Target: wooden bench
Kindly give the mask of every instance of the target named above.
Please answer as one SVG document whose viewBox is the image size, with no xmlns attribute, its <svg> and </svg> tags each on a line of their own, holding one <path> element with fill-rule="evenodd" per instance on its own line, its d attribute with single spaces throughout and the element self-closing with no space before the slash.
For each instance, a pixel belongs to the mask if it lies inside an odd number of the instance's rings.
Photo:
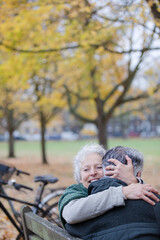
<svg viewBox="0 0 160 240">
<path fill-rule="evenodd" d="M 33 213 L 30 207 L 26 206 L 22 206 L 21 210 L 21 214 L 23 227 L 24 232 L 25 240 L 81 240 L 81 239 L 74 237 L 70 235 L 63 229 L 55 225 L 39 216 Z"/>
</svg>

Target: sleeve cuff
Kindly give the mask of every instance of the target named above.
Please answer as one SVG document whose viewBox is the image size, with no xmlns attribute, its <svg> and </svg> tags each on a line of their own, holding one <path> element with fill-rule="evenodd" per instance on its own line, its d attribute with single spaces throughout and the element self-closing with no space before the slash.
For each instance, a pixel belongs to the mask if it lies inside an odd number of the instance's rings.
<svg viewBox="0 0 160 240">
<path fill-rule="evenodd" d="M 143 184 L 143 180 L 139 177 L 136 177 L 136 178 L 138 182 L 138 183 Z"/>
<path fill-rule="evenodd" d="M 123 187 L 122 186 L 120 187 L 123 198 L 123 200 L 127 200 L 127 199 L 123 193 Z M 118 189 L 118 188 L 117 187 L 117 189 Z"/>
</svg>

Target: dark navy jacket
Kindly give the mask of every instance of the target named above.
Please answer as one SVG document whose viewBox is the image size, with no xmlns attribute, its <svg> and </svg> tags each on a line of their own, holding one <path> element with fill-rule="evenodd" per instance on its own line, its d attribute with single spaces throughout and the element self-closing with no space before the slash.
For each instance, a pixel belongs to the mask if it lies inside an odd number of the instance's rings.
<svg viewBox="0 0 160 240">
<path fill-rule="evenodd" d="M 142 200 L 128 200 L 125 202 L 125 206 L 120 207 L 116 207 L 102 215 L 93 219 L 77 224 L 66 224 L 65 227 L 68 232 L 73 235 L 87 240 L 148 240 L 156 240 L 160 239 L 160 202 L 153 206 Z M 126 184 L 118 179 L 104 178 L 100 180 L 95 182 L 90 185 L 88 190 L 90 195 L 104 190 L 107 189 L 111 186 L 117 187 L 121 185 L 126 187 Z"/>
</svg>

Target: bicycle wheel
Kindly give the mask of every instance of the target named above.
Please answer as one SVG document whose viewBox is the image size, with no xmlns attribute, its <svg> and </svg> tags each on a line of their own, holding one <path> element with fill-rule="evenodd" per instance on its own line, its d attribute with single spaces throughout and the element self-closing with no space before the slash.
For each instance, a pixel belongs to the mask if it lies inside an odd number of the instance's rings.
<svg viewBox="0 0 160 240">
<path fill-rule="evenodd" d="M 18 234 L 16 238 L 16 240 L 24 240 L 24 236 L 22 234 Z"/>
<path fill-rule="evenodd" d="M 42 216 L 44 217 L 51 222 L 59 226 L 59 227 L 63 227 L 62 226 L 59 216 L 58 207 L 58 203 L 59 199 L 63 194 L 65 190 L 65 188 L 60 188 L 58 189 L 52 190 L 53 192 L 47 195 L 43 198 L 41 202 L 41 206 L 45 212 L 45 215 Z"/>
</svg>

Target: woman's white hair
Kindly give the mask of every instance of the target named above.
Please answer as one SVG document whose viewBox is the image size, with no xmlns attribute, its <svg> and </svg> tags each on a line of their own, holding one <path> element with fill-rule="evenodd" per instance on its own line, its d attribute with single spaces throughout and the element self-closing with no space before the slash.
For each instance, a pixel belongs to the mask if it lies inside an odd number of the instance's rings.
<svg viewBox="0 0 160 240">
<path fill-rule="evenodd" d="M 82 147 L 82 149 L 78 152 L 74 158 L 74 178 L 77 183 L 80 183 L 81 177 L 81 161 L 85 160 L 88 155 L 94 153 L 99 154 L 102 158 L 106 152 L 107 151 L 103 148 L 104 147 L 98 144 L 86 144 L 86 145 Z"/>
</svg>

